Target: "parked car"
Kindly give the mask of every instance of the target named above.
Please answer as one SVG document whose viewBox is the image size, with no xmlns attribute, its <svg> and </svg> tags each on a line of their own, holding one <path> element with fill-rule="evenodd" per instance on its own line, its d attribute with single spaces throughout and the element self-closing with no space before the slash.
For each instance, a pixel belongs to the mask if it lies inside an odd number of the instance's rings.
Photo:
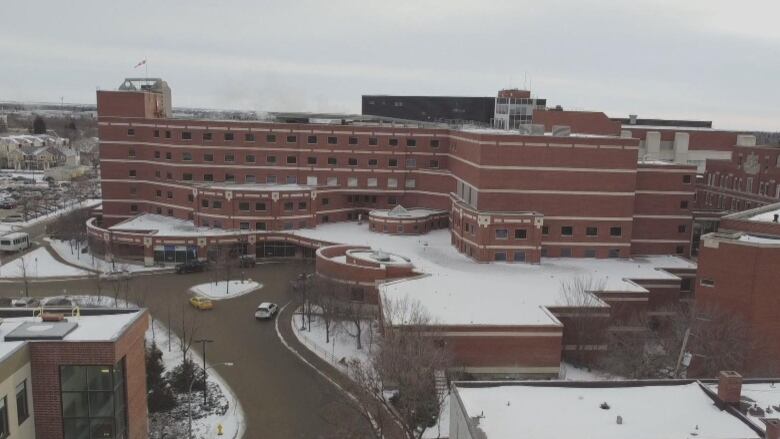
<svg viewBox="0 0 780 439">
<path fill-rule="evenodd" d="M 259 305 L 255 313 L 255 318 L 259 320 L 262 319 L 269 319 L 274 317 L 278 313 L 279 307 L 275 303 L 265 302 Z"/>
<path fill-rule="evenodd" d="M 189 301 L 191 305 L 197 309 L 202 310 L 209 310 L 213 309 L 213 302 L 209 299 L 204 297 L 198 296 L 193 296 Z"/>
<path fill-rule="evenodd" d="M 15 307 L 36 307 L 40 306 L 40 302 L 38 299 L 27 297 L 23 297 L 21 298 L 13 299 L 10 304 Z"/>
<path fill-rule="evenodd" d="M 16 203 L 12 201 L 0 201 L 0 209 L 12 209 L 16 208 Z"/>
<path fill-rule="evenodd" d="M 243 255 L 239 257 L 239 264 L 241 268 L 251 268 L 256 266 L 256 258 L 252 255 Z"/>
<path fill-rule="evenodd" d="M 111 281 L 118 280 L 125 280 L 130 278 L 131 276 L 130 272 L 125 270 L 118 270 L 116 271 L 106 272 L 100 275 L 100 279 Z"/>
<path fill-rule="evenodd" d="M 23 222 L 23 218 L 22 215 L 18 214 L 12 214 L 2 219 L 2 222 L 8 223 L 12 223 Z"/>
<path fill-rule="evenodd" d="M 177 274 L 181 274 L 198 272 L 202 272 L 205 270 L 207 263 L 202 261 L 194 260 L 176 265 L 175 269 Z"/>
</svg>

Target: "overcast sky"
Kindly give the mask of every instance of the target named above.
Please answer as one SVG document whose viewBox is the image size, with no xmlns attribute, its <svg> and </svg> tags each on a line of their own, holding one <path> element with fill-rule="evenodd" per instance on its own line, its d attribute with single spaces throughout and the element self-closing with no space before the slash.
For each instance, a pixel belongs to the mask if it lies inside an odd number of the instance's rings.
<svg viewBox="0 0 780 439">
<path fill-rule="evenodd" d="M 0 99 L 94 103 L 95 88 L 115 89 L 126 76 L 143 76 L 143 68 L 132 69 L 139 60 L 148 59 L 148 75 L 165 78 L 173 90 L 173 106 L 186 106 L 277 111 L 359 112 L 361 94 L 412 94 L 493 96 L 499 88 L 530 87 L 535 95 L 566 108 L 600 110 L 611 116 L 626 116 L 710 119 L 720 128 L 780 130 L 780 0 L 658 0 L 531 0 L 366 0 L 208 1 L 190 0 L 8 1 L 0 9 Z"/>
</svg>

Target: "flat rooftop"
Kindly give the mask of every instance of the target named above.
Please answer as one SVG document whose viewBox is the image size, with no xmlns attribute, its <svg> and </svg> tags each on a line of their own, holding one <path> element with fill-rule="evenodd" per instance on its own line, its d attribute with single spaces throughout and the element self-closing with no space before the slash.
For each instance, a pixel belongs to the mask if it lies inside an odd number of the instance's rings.
<svg viewBox="0 0 780 439">
<path fill-rule="evenodd" d="M 108 229 L 115 231 L 142 232 L 148 232 L 163 236 L 169 235 L 182 236 L 225 235 L 233 234 L 237 231 L 195 226 L 193 222 L 186 220 L 155 214 L 141 214 L 114 225 Z"/>
<path fill-rule="evenodd" d="M 579 387 L 561 383 L 539 386 L 510 383 L 496 383 L 482 386 L 454 383 L 455 393 L 463 405 L 466 418 L 472 420 L 488 439 L 513 439 L 519 437 L 532 439 L 581 438 L 616 439 L 744 439 L 761 437 L 749 425 L 727 411 L 720 410 L 713 400 L 697 382 L 663 385 Z M 450 410 L 459 410 L 458 405 L 453 403 Z M 600 408 L 605 402 L 610 409 Z M 622 424 L 617 423 L 618 416 L 622 418 Z"/>
<path fill-rule="evenodd" d="M 393 235 L 370 232 L 367 224 L 345 223 L 321 224 L 315 229 L 302 229 L 290 232 L 295 235 L 333 243 L 357 245 L 369 245 L 374 249 L 393 253 L 408 259 L 423 276 L 380 284 L 380 294 L 386 299 L 419 301 L 428 311 L 435 322 L 441 325 L 559 325 L 558 320 L 545 309 L 549 306 L 566 305 L 566 300 L 561 291 L 561 285 L 579 279 L 590 280 L 603 291 L 647 294 L 646 289 L 631 280 L 676 280 L 680 278 L 662 269 L 695 269 L 696 265 L 691 261 L 673 256 L 653 256 L 619 259 L 543 258 L 541 264 L 505 263 L 480 264 L 459 253 L 451 244 L 449 229 L 434 230 L 425 235 Z M 485 313 L 478 304 L 491 303 L 491 313 Z M 607 306 L 596 298 L 592 306 Z"/>
<path fill-rule="evenodd" d="M 776 206 L 776 208 L 763 212 L 754 215 L 749 218 L 751 221 L 764 222 L 774 222 L 775 215 L 780 215 L 780 206 Z"/>
</svg>

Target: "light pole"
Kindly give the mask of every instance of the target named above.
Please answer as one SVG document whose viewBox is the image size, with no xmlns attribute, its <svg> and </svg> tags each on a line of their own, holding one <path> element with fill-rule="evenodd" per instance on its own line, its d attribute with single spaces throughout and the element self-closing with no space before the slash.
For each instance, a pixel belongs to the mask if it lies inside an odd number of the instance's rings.
<svg viewBox="0 0 780 439">
<path fill-rule="evenodd" d="M 203 382 L 204 387 L 203 396 L 203 401 L 204 407 L 207 403 L 207 378 L 206 369 L 207 371 L 206 364 L 206 344 L 214 342 L 214 340 L 208 339 L 199 339 L 194 341 L 197 343 L 201 343 L 202 347 L 203 361 L 203 369 L 204 373 Z M 194 376 L 193 379 L 194 382 Z"/>
<path fill-rule="evenodd" d="M 191 393 L 193 385 L 195 381 L 193 376 L 188 391 L 188 418 L 189 420 L 188 437 L 192 439 L 192 414 Z M 208 367 L 204 368 L 204 377 L 207 369 L 212 369 L 218 366 L 232 367 L 235 364 L 232 362 L 221 362 L 223 363 L 218 363 Z"/>
</svg>

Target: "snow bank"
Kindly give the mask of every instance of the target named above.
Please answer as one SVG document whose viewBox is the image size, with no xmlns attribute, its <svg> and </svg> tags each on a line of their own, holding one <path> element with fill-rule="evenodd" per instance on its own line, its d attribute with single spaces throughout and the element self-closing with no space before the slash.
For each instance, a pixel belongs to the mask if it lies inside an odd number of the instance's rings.
<svg viewBox="0 0 780 439">
<path fill-rule="evenodd" d="M 80 267 L 104 273 L 116 271 L 141 272 L 145 272 L 165 270 L 166 268 L 157 266 L 147 267 L 136 264 L 120 263 L 118 262 L 114 264 L 105 260 L 89 251 L 86 253 L 81 253 L 81 249 L 85 248 L 89 249 L 86 243 L 82 243 L 72 246 L 69 241 L 62 241 L 49 238 L 45 238 L 45 241 L 49 242 L 51 248 L 60 257 L 69 263 Z"/>
<path fill-rule="evenodd" d="M 248 279 L 244 281 L 238 280 L 212 282 L 196 285 L 190 288 L 190 291 L 197 295 L 206 297 L 212 300 L 223 300 L 238 297 L 247 294 L 263 287 L 263 284 Z"/>
<path fill-rule="evenodd" d="M 22 269 L 22 260 L 24 261 L 27 277 L 31 279 L 58 277 L 67 277 L 86 276 L 90 273 L 79 268 L 64 264 L 55 259 L 43 246 L 21 257 L 10 261 L 0 267 L 0 278 L 20 278 L 23 276 Z"/>
</svg>

